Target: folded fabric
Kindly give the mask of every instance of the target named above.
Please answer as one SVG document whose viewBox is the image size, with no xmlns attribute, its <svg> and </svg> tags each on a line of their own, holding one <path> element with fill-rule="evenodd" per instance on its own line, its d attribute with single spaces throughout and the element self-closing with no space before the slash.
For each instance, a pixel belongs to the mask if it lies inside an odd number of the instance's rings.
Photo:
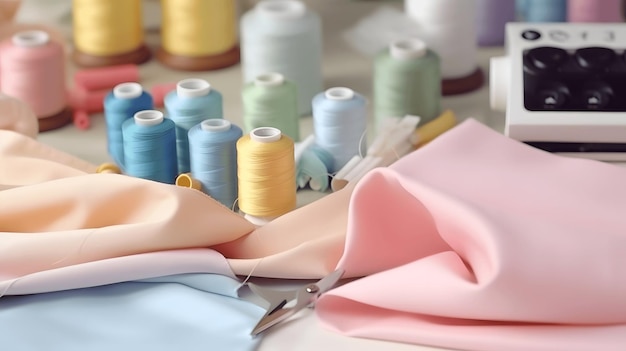
<svg viewBox="0 0 626 351">
<path fill-rule="evenodd" d="M 626 169 L 594 161 L 561 157 L 538 150 L 507 138 L 473 120 L 467 120 L 428 145 L 387 168 L 373 171 L 358 184 L 351 199 L 345 251 L 338 265 L 353 275 L 370 275 L 331 291 L 320 298 L 315 309 L 323 324 L 333 330 L 349 335 L 467 350 L 623 350 L 626 340 L 626 282 L 623 272 L 626 266 Z"/>
<path fill-rule="evenodd" d="M 237 298 L 236 291 L 240 283 L 234 278 L 218 274 L 183 274 L 100 286 L 96 287 L 33 295 L 7 296 L 0 299 L 0 338 L 4 349 L 17 351 L 46 350 L 68 351 L 73 350 L 154 350 L 255 350 L 260 339 L 249 336 L 251 331 L 265 311 L 256 305 Z"/>
</svg>

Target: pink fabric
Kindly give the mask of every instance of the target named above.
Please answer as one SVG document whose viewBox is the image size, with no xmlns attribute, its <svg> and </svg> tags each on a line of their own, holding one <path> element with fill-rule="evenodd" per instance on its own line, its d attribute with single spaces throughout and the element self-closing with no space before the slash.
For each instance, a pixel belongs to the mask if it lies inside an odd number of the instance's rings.
<svg viewBox="0 0 626 351">
<path fill-rule="evenodd" d="M 626 254 L 626 169 L 594 161 L 560 157 L 514 142 L 471 119 L 386 169 L 378 169 L 367 175 L 357 186 L 352 197 L 345 251 L 338 265 L 352 275 L 371 275 L 340 287 L 321 297 L 316 310 L 320 319 L 327 328 L 349 335 L 470 350 L 623 350 L 626 343 Z"/>
</svg>

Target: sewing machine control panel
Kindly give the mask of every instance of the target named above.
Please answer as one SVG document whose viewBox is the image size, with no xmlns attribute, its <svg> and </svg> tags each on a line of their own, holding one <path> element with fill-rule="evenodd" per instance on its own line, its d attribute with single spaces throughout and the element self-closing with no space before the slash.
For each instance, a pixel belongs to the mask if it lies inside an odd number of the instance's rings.
<svg viewBox="0 0 626 351">
<path fill-rule="evenodd" d="M 506 112 L 505 134 L 515 139 L 527 142 L 553 143 L 586 144 L 592 143 L 601 149 L 618 144 L 626 146 L 626 24 L 532 23 L 508 23 L 506 30 L 506 56 L 492 58 L 490 84 L 492 109 Z"/>
</svg>

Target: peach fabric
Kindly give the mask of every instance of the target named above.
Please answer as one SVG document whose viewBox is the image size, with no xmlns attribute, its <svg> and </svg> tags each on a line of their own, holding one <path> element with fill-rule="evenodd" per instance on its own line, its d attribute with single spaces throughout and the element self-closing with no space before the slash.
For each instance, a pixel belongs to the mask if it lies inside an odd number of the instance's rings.
<svg viewBox="0 0 626 351">
<path fill-rule="evenodd" d="M 0 93 L 0 111 L 3 111 L 0 115 L 0 130 L 11 130 L 24 135 L 28 136 L 32 138 L 36 138 L 38 134 L 38 119 L 28 105 L 19 100 Z"/>
<path fill-rule="evenodd" d="M 561 157 L 538 150 L 511 140 L 472 120 L 468 120 L 423 148 L 398 161 L 389 168 L 372 171 L 357 186 L 352 197 L 345 252 L 338 264 L 352 275 L 370 275 L 333 290 L 319 299 L 316 311 L 323 324 L 330 329 L 349 335 L 467 350 L 623 350 L 626 343 L 626 254 L 626 169 L 594 161 Z"/>
</svg>

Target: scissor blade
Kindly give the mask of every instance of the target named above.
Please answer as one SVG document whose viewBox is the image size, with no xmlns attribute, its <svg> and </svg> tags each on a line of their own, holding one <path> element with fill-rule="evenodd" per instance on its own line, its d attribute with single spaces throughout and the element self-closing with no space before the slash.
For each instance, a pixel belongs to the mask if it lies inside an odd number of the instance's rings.
<svg viewBox="0 0 626 351">
<path fill-rule="evenodd" d="M 271 314 L 269 314 L 262 318 L 259 322 L 255 327 L 251 333 L 253 335 L 257 335 L 262 332 L 279 323 L 293 315 L 297 310 L 290 308 L 278 310 Z"/>
<path fill-rule="evenodd" d="M 327 291 L 334 287 L 344 274 L 344 270 L 343 269 L 339 269 L 322 278 L 319 282 L 315 283 L 319 289 L 319 292 L 322 293 Z"/>
</svg>

